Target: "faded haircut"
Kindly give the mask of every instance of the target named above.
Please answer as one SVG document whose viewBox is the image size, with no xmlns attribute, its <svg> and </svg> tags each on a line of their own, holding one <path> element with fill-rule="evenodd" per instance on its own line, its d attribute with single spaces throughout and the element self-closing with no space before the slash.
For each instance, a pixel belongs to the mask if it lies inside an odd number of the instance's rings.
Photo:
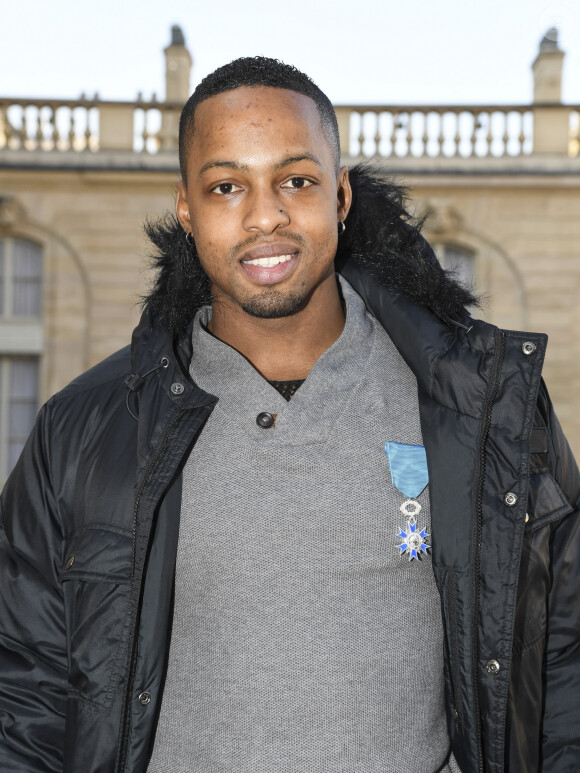
<svg viewBox="0 0 580 773">
<path fill-rule="evenodd" d="M 307 75 L 292 66 L 271 58 L 258 56 L 239 58 L 217 69 L 201 81 L 183 108 L 180 119 L 179 134 L 179 160 L 182 178 L 186 184 L 188 154 L 194 133 L 194 117 L 198 104 L 213 96 L 242 87 L 258 87 L 262 86 L 286 89 L 302 94 L 312 99 L 316 106 L 326 138 L 331 148 L 337 174 L 340 167 L 340 142 L 336 115 L 329 99 Z"/>
</svg>

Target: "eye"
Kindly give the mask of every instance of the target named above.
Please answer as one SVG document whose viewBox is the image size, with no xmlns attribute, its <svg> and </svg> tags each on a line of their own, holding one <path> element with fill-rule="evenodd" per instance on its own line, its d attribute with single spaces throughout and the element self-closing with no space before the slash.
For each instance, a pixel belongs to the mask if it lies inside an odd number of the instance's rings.
<svg viewBox="0 0 580 773">
<path fill-rule="evenodd" d="M 235 192 L 242 189 L 241 187 L 236 185 L 232 183 L 220 183 L 212 189 L 212 192 L 216 193 L 220 195 L 227 195 Z"/>
<path fill-rule="evenodd" d="M 283 183 L 281 187 L 285 188 L 300 189 L 308 187 L 312 185 L 313 183 L 305 178 L 301 177 L 292 177 L 291 179 Z"/>
</svg>

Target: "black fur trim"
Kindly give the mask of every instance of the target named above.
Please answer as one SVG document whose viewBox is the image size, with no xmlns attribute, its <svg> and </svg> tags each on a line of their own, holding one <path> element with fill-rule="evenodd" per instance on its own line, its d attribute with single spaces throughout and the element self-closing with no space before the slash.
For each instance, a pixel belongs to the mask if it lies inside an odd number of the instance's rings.
<svg viewBox="0 0 580 773">
<path fill-rule="evenodd" d="M 389 180 L 387 171 L 368 162 L 357 164 L 349 172 L 353 196 L 352 206 L 346 221 L 347 231 L 339 239 L 336 261 L 337 270 L 350 259 L 355 258 L 364 264 L 377 282 L 392 290 L 399 290 L 443 319 L 466 318 L 466 306 L 478 306 L 478 300 L 471 290 L 454 279 L 453 272 L 445 271 L 439 263 L 432 249 L 420 233 L 424 220 L 415 221 L 406 209 L 408 189 Z"/>
<path fill-rule="evenodd" d="M 184 232 L 175 215 L 169 213 L 156 221 L 147 220 L 145 224 L 145 232 L 156 249 L 152 256 L 153 266 L 157 271 L 156 280 L 149 295 L 143 298 L 143 306 L 147 305 L 156 317 L 160 318 L 167 326 L 177 334 L 185 330 L 199 308 L 211 302 L 210 282 L 200 262 L 194 245 L 190 246 L 186 241 Z"/>
<path fill-rule="evenodd" d="M 422 222 L 415 222 L 406 209 L 407 189 L 389 180 L 385 170 L 364 162 L 353 167 L 349 172 L 354 199 L 346 223 L 346 232 L 339 237 L 336 260 L 337 270 L 351 258 L 359 260 L 378 282 L 389 289 L 400 291 L 444 319 L 466 317 L 465 306 L 477 306 L 477 300 L 470 290 L 458 283 L 449 272 L 443 270 L 431 249 L 420 233 Z M 195 250 L 186 243 L 185 234 L 174 215 L 170 214 L 156 221 L 147 221 L 144 229 L 155 248 L 152 267 L 158 271 L 150 293 L 142 301 L 153 313 L 177 334 L 185 330 L 199 308 L 211 302 L 210 284 Z"/>
</svg>

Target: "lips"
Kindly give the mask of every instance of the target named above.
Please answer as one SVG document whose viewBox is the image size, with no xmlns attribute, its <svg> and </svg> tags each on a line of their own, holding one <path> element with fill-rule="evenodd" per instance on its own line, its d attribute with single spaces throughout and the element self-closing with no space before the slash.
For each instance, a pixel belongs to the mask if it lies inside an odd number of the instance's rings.
<svg viewBox="0 0 580 773">
<path fill-rule="evenodd" d="M 298 251 L 294 245 L 287 243 L 261 244 L 245 253 L 242 258 L 240 264 L 245 275 L 253 282 L 257 284 L 268 285 L 275 284 L 284 280 L 294 271 L 297 261 Z"/>
</svg>

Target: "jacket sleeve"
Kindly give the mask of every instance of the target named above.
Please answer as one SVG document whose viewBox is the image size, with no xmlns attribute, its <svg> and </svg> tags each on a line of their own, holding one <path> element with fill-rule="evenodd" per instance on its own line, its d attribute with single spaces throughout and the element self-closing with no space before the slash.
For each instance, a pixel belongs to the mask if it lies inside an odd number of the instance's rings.
<svg viewBox="0 0 580 773">
<path fill-rule="evenodd" d="M 7 482 L 0 498 L 0 769 L 5 773 L 45 773 L 62 770 L 63 742 L 66 710 L 67 674 L 66 640 L 63 601 L 58 579 L 62 564 L 63 536 L 58 504 L 53 488 L 51 468 L 50 402 L 41 410 L 34 429 L 14 470 Z"/>
<path fill-rule="evenodd" d="M 539 411 L 548 430 L 548 465 L 554 479 L 573 511 L 553 524 L 550 540 L 550 565 L 551 583 L 547 604 L 547 636 L 543 665 L 544 699 L 542 726 L 542 770 L 551 773 L 580 770 L 580 473 L 543 384 L 539 404 Z"/>
</svg>

